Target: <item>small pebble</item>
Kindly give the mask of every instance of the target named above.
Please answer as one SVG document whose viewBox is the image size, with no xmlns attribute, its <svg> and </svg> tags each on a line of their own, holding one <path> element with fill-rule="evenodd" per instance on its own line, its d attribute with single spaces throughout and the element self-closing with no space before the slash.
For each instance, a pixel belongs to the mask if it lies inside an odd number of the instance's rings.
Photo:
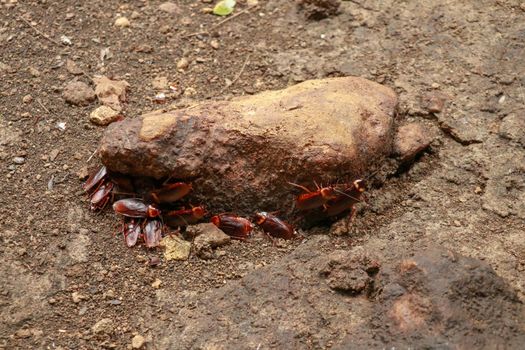
<svg viewBox="0 0 525 350">
<path fill-rule="evenodd" d="M 125 17 L 120 17 L 116 19 L 114 23 L 115 26 L 123 28 L 131 26 L 130 25 L 130 21 Z"/>
<path fill-rule="evenodd" d="M 160 288 L 160 286 L 162 282 L 161 280 L 157 278 L 151 285 L 152 287 L 156 289 Z"/>
<path fill-rule="evenodd" d="M 88 306 L 84 306 L 79 310 L 78 314 L 79 316 L 83 316 L 85 313 L 86 315 L 87 309 L 88 311 L 87 307 Z"/>
<path fill-rule="evenodd" d="M 145 343 L 145 339 L 143 336 L 139 335 L 135 335 L 132 339 L 132 348 L 135 349 L 139 349 L 143 347 Z"/>
<path fill-rule="evenodd" d="M 18 165 L 24 164 L 25 162 L 25 158 L 23 157 L 14 157 L 13 160 L 14 163 Z"/>
<path fill-rule="evenodd" d="M 31 95 L 25 95 L 22 100 L 24 104 L 25 103 L 27 104 L 30 103 L 31 103 L 33 99 Z"/>
<path fill-rule="evenodd" d="M 185 69 L 189 66 L 189 62 L 187 58 L 182 58 L 177 62 L 177 66 L 176 64 L 177 69 Z"/>
<path fill-rule="evenodd" d="M 214 40 L 216 39 L 212 40 L 210 43 L 210 45 L 213 49 L 217 49 L 219 48 L 219 44 L 218 40 Z"/>
</svg>

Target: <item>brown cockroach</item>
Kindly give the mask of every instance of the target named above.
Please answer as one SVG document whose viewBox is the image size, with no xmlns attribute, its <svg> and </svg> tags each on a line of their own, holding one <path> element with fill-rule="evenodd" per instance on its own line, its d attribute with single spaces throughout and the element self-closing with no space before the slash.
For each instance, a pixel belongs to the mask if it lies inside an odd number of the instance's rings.
<svg viewBox="0 0 525 350">
<path fill-rule="evenodd" d="M 116 213 L 127 217 L 138 218 L 152 218 L 159 217 L 161 213 L 159 209 L 152 205 L 147 205 L 142 201 L 138 199 L 132 198 L 122 199 L 117 201 L 113 204 L 113 208 Z"/>
<path fill-rule="evenodd" d="M 351 186 L 341 191 L 337 190 L 339 194 L 336 198 L 332 200 L 325 205 L 324 214 L 329 217 L 337 216 L 347 210 L 351 210 L 351 218 L 353 218 L 354 212 L 354 208 L 355 204 L 362 201 L 363 194 L 366 189 L 366 185 L 364 180 L 358 179 L 353 182 Z"/>
<path fill-rule="evenodd" d="M 123 232 L 125 241 L 128 247 L 132 247 L 137 244 L 138 239 L 141 234 L 142 230 L 142 225 L 140 219 L 132 218 L 124 219 L 123 224 Z"/>
<path fill-rule="evenodd" d="M 146 247 L 151 248 L 156 247 L 160 244 L 160 240 L 162 239 L 163 230 L 163 226 L 161 221 L 156 219 L 147 219 L 145 224 L 143 228 L 143 237 Z"/>
<path fill-rule="evenodd" d="M 259 212 L 254 215 L 254 220 L 256 224 L 262 228 L 264 232 L 265 232 L 272 237 L 277 238 L 288 239 L 286 240 L 296 237 L 294 227 L 289 224 L 274 215 L 270 213 L 264 212 Z"/>
<path fill-rule="evenodd" d="M 329 201 L 333 199 L 337 198 L 337 193 L 335 189 L 331 186 L 319 188 L 317 191 L 313 192 L 306 187 L 289 182 L 292 185 L 300 188 L 306 191 L 306 193 L 299 195 L 296 200 L 295 206 L 298 210 L 303 211 L 314 209 L 322 207 Z"/>
<path fill-rule="evenodd" d="M 101 181 L 107 178 L 108 173 L 106 168 L 107 167 L 103 166 L 95 172 L 92 172 L 82 186 L 83 190 L 89 193 L 96 190 L 99 186 Z"/>
<path fill-rule="evenodd" d="M 93 193 L 90 197 L 90 209 L 94 211 L 101 210 L 105 207 L 110 200 L 112 196 L 112 192 L 114 185 L 112 182 L 103 182 Z"/>
<path fill-rule="evenodd" d="M 236 215 L 232 214 L 224 213 L 212 217 L 211 220 L 212 223 L 224 232 L 230 236 L 235 239 L 244 240 L 248 237 L 253 229 L 253 225 L 248 219 L 240 217 Z"/>
<path fill-rule="evenodd" d="M 159 189 L 154 190 L 150 192 L 150 194 L 154 202 L 158 204 L 165 203 L 169 203 L 174 202 L 182 198 L 188 194 L 192 190 L 192 186 L 193 185 L 181 182 L 176 182 L 178 183 L 173 183 L 165 185 Z"/>
<path fill-rule="evenodd" d="M 198 206 L 191 209 L 172 210 L 166 213 L 165 218 L 167 225 L 171 227 L 180 227 L 187 226 L 191 224 L 194 224 L 201 220 L 206 214 L 206 209 L 202 206 Z"/>
</svg>

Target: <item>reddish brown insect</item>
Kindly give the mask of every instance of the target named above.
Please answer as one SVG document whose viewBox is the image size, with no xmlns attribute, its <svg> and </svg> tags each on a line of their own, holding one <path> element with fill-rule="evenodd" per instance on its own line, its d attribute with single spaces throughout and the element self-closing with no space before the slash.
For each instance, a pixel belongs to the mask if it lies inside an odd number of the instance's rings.
<svg viewBox="0 0 525 350">
<path fill-rule="evenodd" d="M 253 229 L 253 225 L 248 219 L 237 216 L 233 214 L 228 214 L 220 214 L 212 217 L 211 222 L 224 232 L 230 236 L 235 239 L 244 240 L 248 237 Z"/>
<path fill-rule="evenodd" d="M 295 231 L 293 227 L 289 224 L 275 216 L 269 213 L 265 212 L 260 212 L 255 214 L 254 218 L 255 223 L 262 228 L 264 232 L 265 232 L 272 237 L 286 239 L 291 239 L 295 237 Z"/>
<path fill-rule="evenodd" d="M 327 203 L 325 207 L 324 214 L 329 217 L 337 216 L 347 210 L 351 210 L 351 218 L 354 214 L 354 208 L 355 204 L 362 201 L 363 194 L 366 189 L 366 185 L 364 180 L 358 179 L 353 182 L 351 186 L 341 191 L 338 191 L 339 195 L 333 200 Z"/>
<path fill-rule="evenodd" d="M 150 194 L 154 202 L 158 204 L 163 203 L 169 203 L 174 202 L 184 197 L 190 192 L 192 188 L 191 184 L 180 182 L 165 185 L 159 189 L 152 191 Z"/>
<path fill-rule="evenodd" d="M 161 212 L 160 210 L 152 205 L 147 205 L 139 199 L 127 198 L 129 199 L 122 199 L 117 201 L 113 204 L 113 208 L 116 213 L 127 217 L 140 218 L 154 218 L 160 216 Z"/>
<path fill-rule="evenodd" d="M 146 247 L 150 248 L 157 247 L 160 243 L 161 238 L 162 240 L 163 226 L 161 221 L 156 219 L 147 220 L 143 228 L 143 237 Z"/>
<path fill-rule="evenodd" d="M 91 174 L 86 181 L 82 186 L 82 187 L 88 194 L 90 201 L 90 209 L 94 211 L 101 210 L 105 207 L 112 197 L 113 190 L 114 184 L 110 179 L 109 181 L 107 170 L 105 166 L 102 166 L 101 168 Z"/>
<path fill-rule="evenodd" d="M 198 206 L 191 209 L 185 209 L 169 211 L 169 212 L 165 214 L 166 223 L 172 227 L 178 227 L 187 226 L 196 223 L 202 219 L 206 214 L 205 208 L 201 206 Z"/>
<path fill-rule="evenodd" d="M 133 218 L 124 219 L 123 224 L 123 232 L 125 241 L 128 247 L 132 247 L 137 244 L 138 239 L 141 234 L 142 230 L 141 224 L 141 220 Z"/>
<path fill-rule="evenodd" d="M 295 205 L 298 210 L 304 211 L 318 208 L 322 207 L 329 201 L 338 197 L 335 189 L 331 186 L 320 188 L 314 192 L 303 186 L 292 183 L 290 184 L 300 188 L 308 192 L 298 196 L 296 200 Z"/>
<path fill-rule="evenodd" d="M 83 183 L 82 187 L 85 191 L 89 193 L 97 189 L 100 185 L 101 181 L 107 178 L 107 169 L 104 165 L 101 168 L 94 172 L 90 174 L 88 178 L 84 184 Z"/>
<path fill-rule="evenodd" d="M 103 182 L 93 193 L 90 197 L 90 209 L 94 211 L 103 209 L 111 199 L 112 195 L 111 195 L 114 185 L 112 182 Z"/>
</svg>

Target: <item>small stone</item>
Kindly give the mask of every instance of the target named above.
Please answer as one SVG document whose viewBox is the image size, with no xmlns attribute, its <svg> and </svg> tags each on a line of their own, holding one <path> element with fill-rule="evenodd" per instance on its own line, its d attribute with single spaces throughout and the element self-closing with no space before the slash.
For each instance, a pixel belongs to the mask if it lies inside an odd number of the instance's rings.
<svg viewBox="0 0 525 350">
<path fill-rule="evenodd" d="M 50 151 L 48 157 L 49 161 L 54 161 L 57 157 L 60 152 L 60 149 L 52 149 L 54 150 Z"/>
<path fill-rule="evenodd" d="M 195 89 L 192 87 L 188 87 L 184 89 L 184 91 L 183 95 L 186 97 L 194 97 L 197 93 L 196 89 Z"/>
<path fill-rule="evenodd" d="M 214 249 L 229 243 L 231 238 L 216 226 L 211 223 L 204 223 L 196 225 L 188 226 L 188 231 L 192 231 L 197 236 L 194 240 L 194 249 L 197 255 L 198 256 L 204 259 L 209 259 L 214 257 L 213 250 Z"/>
<path fill-rule="evenodd" d="M 247 0 L 247 6 L 253 6 L 258 5 L 259 1 L 257 0 Z"/>
<path fill-rule="evenodd" d="M 68 36 L 64 35 L 63 34 L 60 38 L 61 43 L 67 46 L 71 46 L 73 44 L 71 40 Z"/>
<path fill-rule="evenodd" d="M 84 307 L 81 307 L 78 313 L 79 316 L 84 316 L 82 315 L 86 314 L 87 310 L 88 310 L 87 306 L 82 306 Z"/>
<path fill-rule="evenodd" d="M 161 280 L 157 278 L 151 285 L 152 287 L 156 289 L 160 288 L 162 282 Z"/>
<path fill-rule="evenodd" d="M 482 188 L 478 186 L 477 186 L 474 191 L 474 193 L 479 194 L 483 192 Z"/>
<path fill-rule="evenodd" d="M 211 39 L 210 45 L 213 49 L 217 49 L 219 48 L 219 44 L 218 40 L 214 39 L 212 41 Z"/>
<path fill-rule="evenodd" d="M 167 236 L 161 240 L 160 246 L 165 248 L 164 257 L 166 261 L 175 260 L 187 260 L 190 254 L 191 248 L 191 243 L 184 240 L 178 237 L 174 236 Z"/>
<path fill-rule="evenodd" d="M 83 72 L 73 60 L 67 59 L 66 62 L 66 70 L 71 74 L 75 75 L 79 75 L 83 74 Z"/>
<path fill-rule="evenodd" d="M 131 19 L 136 19 L 140 17 L 140 12 L 137 11 L 133 11 L 131 15 Z"/>
<path fill-rule="evenodd" d="M 179 8 L 175 3 L 171 2 L 165 2 L 158 6 L 160 10 L 170 14 L 178 14 L 181 12 Z"/>
<path fill-rule="evenodd" d="M 146 342 L 144 337 L 140 335 L 135 335 L 132 339 L 132 349 L 139 349 L 143 347 L 145 343 Z"/>
<path fill-rule="evenodd" d="M 427 112 L 432 113 L 440 113 L 443 109 L 447 98 L 444 94 L 437 92 L 431 92 L 433 93 L 428 93 L 423 96 L 421 102 L 423 110 L 424 108 Z"/>
<path fill-rule="evenodd" d="M 403 162 L 411 161 L 418 154 L 429 146 L 432 141 L 432 138 L 421 124 L 417 123 L 410 123 L 399 128 L 395 138 L 394 148 L 394 152 L 401 160 Z"/>
<path fill-rule="evenodd" d="M 78 81 L 72 81 L 66 85 L 63 91 L 63 97 L 65 100 L 67 102 L 74 105 L 84 106 L 89 104 L 95 100 L 96 95 L 92 88 L 85 83 Z"/>
<path fill-rule="evenodd" d="M 110 300 L 109 303 L 109 304 L 114 305 L 120 305 L 122 303 L 121 300 L 117 299 L 112 299 L 114 300 Z"/>
<path fill-rule="evenodd" d="M 120 17 L 116 19 L 114 23 L 115 26 L 123 28 L 131 26 L 130 25 L 130 21 L 125 17 Z"/>
<path fill-rule="evenodd" d="M 176 67 L 178 68 L 176 69 L 182 70 L 186 69 L 189 65 L 189 61 L 188 59 L 183 57 L 178 61 Z"/>
<path fill-rule="evenodd" d="M 104 126 L 116 121 L 120 118 L 119 112 L 114 110 L 110 107 L 106 106 L 100 106 L 91 112 L 90 115 L 89 120 L 93 123 L 97 125 Z"/>
<path fill-rule="evenodd" d="M 25 162 L 25 158 L 23 157 L 14 157 L 13 160 L 14 163 L 18 165 L 24 164 Z"/>
<path fill-rule="evenodd" d="M 116 80 L 110 79 L 105 76 L 95 76 L 93 79 L 96 85 L 95 89 L 95 93 L 99 100 L 102 104 L 110 107 L 114 110 L 119 111 L 122 109 L 122 102 L 126 102 L 127 98 L 126 94 L 130 87 L 129 83 L 124 80 Z"/>
<path fill-rule="evenodd" d="M 27 338 L 31 337 L 32 333 L 30 329 L 20 329 L 16 331 L 15 336 L 18 338 Z"/>
<path fill-rule="evenodd" d="M 86 299 L 84 298 L 86 297 L 81 294 L 77 292 L 73 292 L 72 295 L 72 299 L 74 303 L 78 303 L 84 299 Z"/>
<path fill-rule="evenodd" d="M 159 76 L 152 80 L 152 83 L 151 83 L 154 89 L 159 90 L 164 90 L 168 88 L 168 78 L 165 76 Z"/>
<path fill-rule="evenodd" d="M 39 77 L 41 74 L 39 70 L 33 67 L 29 67 L 28 70 L 30 74 L 34 77 Z"/>
<path fill-rule="evenodd" d="M 29 95 L 25 95 L 22 100 L 24 104 L 25 103 L 27 104 L 32 102 L 33 100 L 32 96 L 28 94 Z"/>
<path fill-rule="evenodd" d="M 106 334 L 110 334 L 113 330 L 113 321 L 108 318 L 104 318 L 100 320 L 94 325 L 93 325 L 91 329 L 93 333 L 98 334 L 102 334 L 100 333 Z"/>
<path fill-rule="evenodd" d="M 15 73 L 16 71 L 16 69 L 9 65 L 2 62 L 0 62 L 0 72 Z"/>
<path fill-rule="evenodd" d="M 115 292 L 111 289 L 102 294 L 106 299 L 110 299 L 115 298 Z"/>
<path fill-rule="evenodd" d="M 79 169 L 76 173 L 77 177 L 78 175 L 79 180 L 83 180 L 87 178 L 89 175 L 89 171 L 87 165 L 85 165 Z"/>
</svg>

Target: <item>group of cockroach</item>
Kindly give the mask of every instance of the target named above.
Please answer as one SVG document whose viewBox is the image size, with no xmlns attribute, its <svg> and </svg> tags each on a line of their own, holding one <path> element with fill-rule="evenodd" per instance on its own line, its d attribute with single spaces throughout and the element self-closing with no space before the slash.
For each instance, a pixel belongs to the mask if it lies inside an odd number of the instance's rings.
<svg viewBox="0 0 525 350">
<path fill-rule="evenodd" d="M 121 229 L 127 246 L 133 247 L 141 237 L 146 247 L 151 248 L 159 246 L 162 237 L 168 232 L 167 227 L 179 229 L 203 221 L 208 214 L 204 206 L 194 206 L 189 209 L 183 208 L 173 209 L 177 202 L 190 193 L 193 185 L 183 182 L 166 182 L 159 188 L 153 189 L 140 198 L 127 198 L 118 200 L 113 203 L 113 210 L 123 218 Z M 289 184 L 305 191 L 297 197 L 294 204 L 296 209 L 302 214 L 307 215 L 314 213 L 316 217 L 325 218 L 335 218 L 349 211 L 352 220 L 355 214 L 355 204 L 361 201 L 366 188 L 364 180 L 355 180 L 349 184 L 325 186 L 316 185 L 317 189 L 313 191 L 304 186 L 291 183 Z M 270 238 L 291 239 L 299 237 L 294 226 L 277 217 L 274 213 L 258 212 L 250 219 L 231 213 L 223 213 L 211 216 L 210 221 L 233 239 L 246 240 L 251 234 L 256 223 Z M 129 179 L 120 175 L 110 175 L 106 167 L 102 167 L 91 173 L 82 187 L 89 197 L 91 211 L 100 211 L 119 194 L 133 194 L 133 187 Z M 122 188 L 131 192 L 121 192 Z"/>
</svg>

